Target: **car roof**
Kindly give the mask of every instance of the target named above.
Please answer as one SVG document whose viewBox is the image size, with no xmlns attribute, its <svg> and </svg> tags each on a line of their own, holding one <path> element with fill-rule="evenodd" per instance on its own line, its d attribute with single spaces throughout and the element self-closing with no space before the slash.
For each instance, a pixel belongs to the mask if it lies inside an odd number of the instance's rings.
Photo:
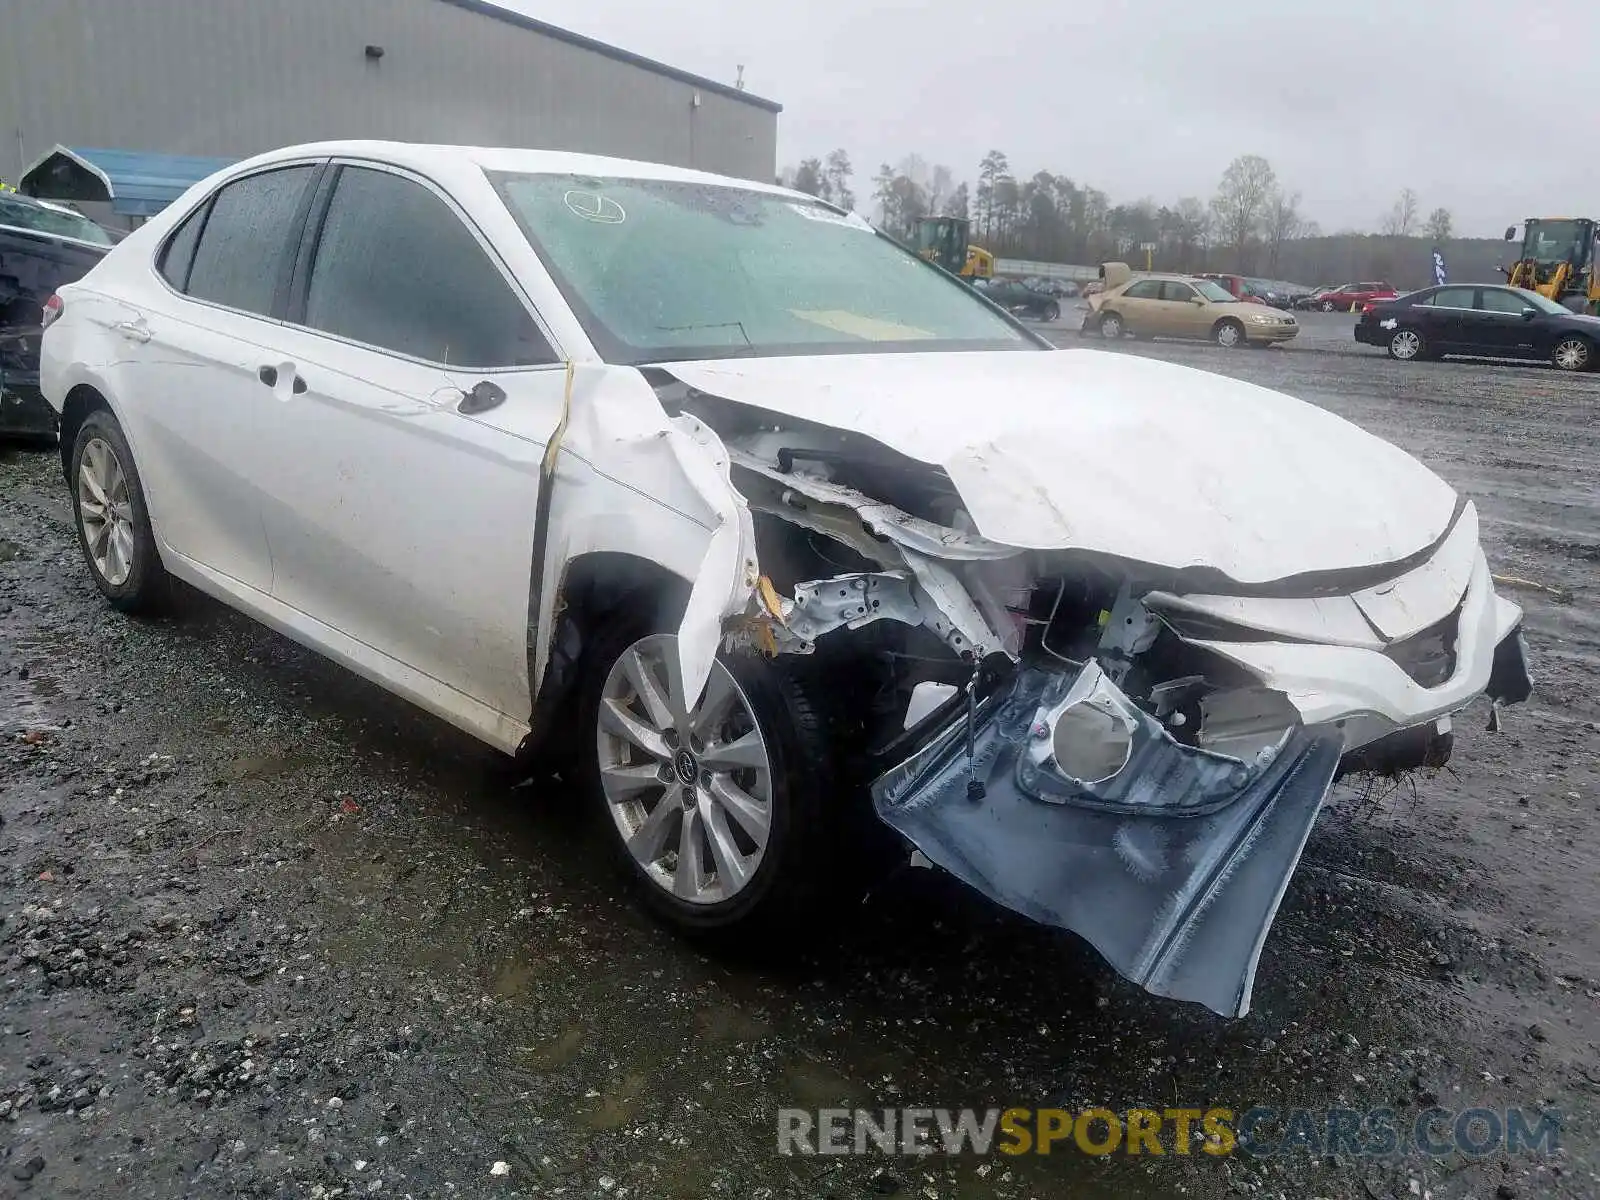
<svg viewBox="0 0 1600 1200">
<path fill-rule="evenodd" d="M 228 168 L 231 174 L 284 160 L 311 157 L 368 158 L 415 170 L 425 175 L 448 175 L 467 170 L 514 173 L 595 175 L 737 187 L 817 203 L 817 197 L 775 185 L 662 164 L 582 153 L 533 149 L 482 147 L 375 140 L 342 140 L 299 144 L 267 152 Z"/>
</svg>

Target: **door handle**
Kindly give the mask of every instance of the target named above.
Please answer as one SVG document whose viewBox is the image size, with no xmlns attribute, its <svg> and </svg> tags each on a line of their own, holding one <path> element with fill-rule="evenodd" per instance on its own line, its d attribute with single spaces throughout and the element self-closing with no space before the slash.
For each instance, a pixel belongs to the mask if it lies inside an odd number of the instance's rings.
<svg viewBox="0 0 1600 1200">
<path fill-rule="evenodd" d="M 136 321 L 127 321 L 118 323 L 112 327 L 127 340 L 145 343 L 151 341 L 151 333 L 141 318 Z"/>
</svg>

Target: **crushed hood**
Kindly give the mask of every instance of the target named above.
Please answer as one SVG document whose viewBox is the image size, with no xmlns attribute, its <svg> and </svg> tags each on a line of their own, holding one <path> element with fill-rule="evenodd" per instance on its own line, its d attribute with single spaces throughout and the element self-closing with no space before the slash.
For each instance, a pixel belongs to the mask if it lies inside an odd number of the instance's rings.
<svg viewBox="0 0 1600 1200">
<path fill-rule="evenodd" d="M 1017 548 L 1088 550 L 1173 569 L 1211 568 L 1243 584 L 1266 583 L 1308 573 L 1373 567 L 1399 561 L 1427 548 L 1448 529 L 1456 506 L 1455 491 L 1410 455 L 1331 413 L 1278 392 L 1195 369 L 1128 355 L 1085 349 L 1041 352 L 834 355 L 664 364 L 662 368 L 692 388 L 734 402 L 865 436 L 911 458 L 945 468 L 982 536 Z"/>
</svg>

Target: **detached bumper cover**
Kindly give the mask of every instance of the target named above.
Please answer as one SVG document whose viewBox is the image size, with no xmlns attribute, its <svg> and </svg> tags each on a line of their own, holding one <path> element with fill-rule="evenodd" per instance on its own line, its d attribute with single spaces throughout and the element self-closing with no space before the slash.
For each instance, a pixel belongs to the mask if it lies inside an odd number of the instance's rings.
<svg viewBox="0 0 1600 1200">
<path fill-rule="evenodd" d="M 912 757 L 884 774 L 872 788 L 878 815 L 933 862 L 995 901 L 1036 921 L 1072 930 L 1090 942 L 1118 972 L 1157 995 L 1200 1003 L 1226 1017 L 1247 1014 L 1257 962 L 1273 919 L 1343 752 L 1339 737 L 1296 729 L 1268 765 L 1240 773 L 1246 782 L 1197 814 L 1178 793 L 1163 810 L 1159 782 L 1144 813 L 1110 811 L 1088 791 L 1078 799 L 1037 799 L 1036 722 L 1044 696 L 1058 693 L 1068 672 L 1029 668 L 979 712 L 971 761 L 984 794 L 970 799 L 965 718 L 955 721 Z M 1182 778 L 1187 757 L 1202 753 L 1170 743 L 1168 779 Z"/>
</svg>

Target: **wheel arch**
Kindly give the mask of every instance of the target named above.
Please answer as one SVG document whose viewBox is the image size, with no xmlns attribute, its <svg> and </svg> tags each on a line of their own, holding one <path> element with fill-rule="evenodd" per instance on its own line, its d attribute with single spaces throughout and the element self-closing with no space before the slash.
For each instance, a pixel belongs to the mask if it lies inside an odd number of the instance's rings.
<svg viewBox="0 0 1600 1200">
<path fill-rule="evenodd" d="M 589 650 L 599 631 L 624 610 L 648 606 L 659 629 L 676 629 L 683 616 L 693 584 L 692 578 L 639 551 L 599 548 L 574 555 L 562 563 L 545 637 L 537 627 L 530 626 L 529 663 L 530 680 L 536 680 L 529 734 L 520 753 L 531 758 L 545 748 L 564 744 L 580 682 L 588 665 Z M 542 674 L 538 672 L 541 655 L 544 663 Z"/>
<path fill-rule="evenodd" d="M 103 391 L 90 383 L 79 383 L 69 390 L 62 407 L 59 424 L 59 445 L 64 477 L 70 487 L 72 458 L 79 430 L 92 412 L 107 411 L 117 418 L 117 413 Z M 126 424 L 118 417 L 118 423 L 123 426 L 124 437 L 127 437 Z"/>
</svg>

